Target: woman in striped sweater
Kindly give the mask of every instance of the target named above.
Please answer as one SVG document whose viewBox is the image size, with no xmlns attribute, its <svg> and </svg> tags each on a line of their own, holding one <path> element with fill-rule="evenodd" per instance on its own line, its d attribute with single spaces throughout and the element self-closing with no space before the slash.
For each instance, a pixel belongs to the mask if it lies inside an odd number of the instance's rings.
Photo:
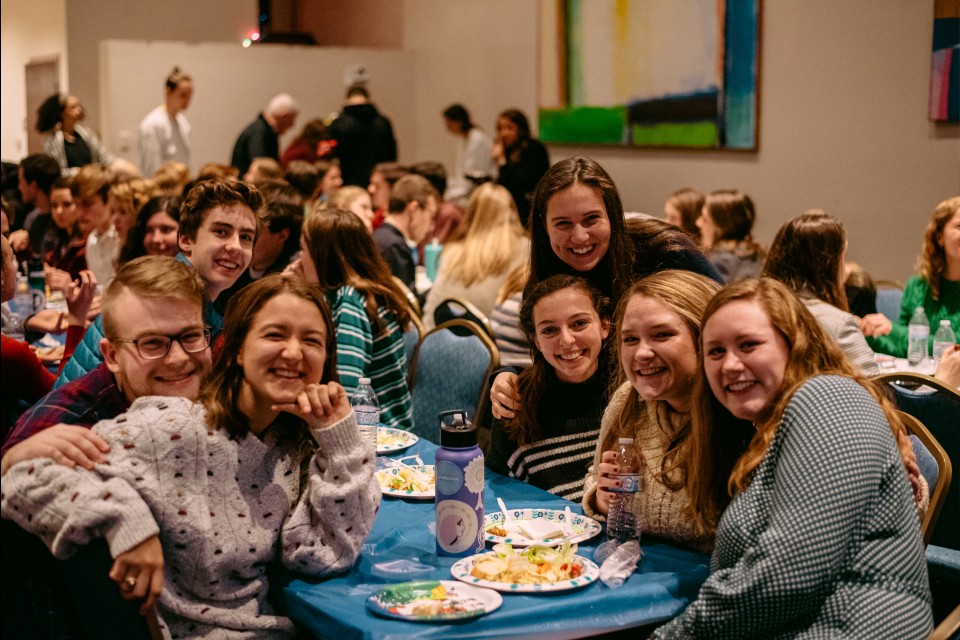
<svg viewBox="0 0 960 640">
<path fill-rule="evenodd" d="M 403 294 L 396 285 L 370 234 L 359 217 L 350 212 L 334 209 L 322 209 L 314 212 L 303 225 L 301 239 L 303 276 L 308 282 L 318 284 L 330 303 L 337 342 L 337 368 L 341 383 L 350 395 L 356 390 L 361 377 L 370 378 L 381 407 L 381 422 L 391 427 L 409 430 L 413 427 L 412 400 L 406 380 L 407 366 L 402 337 L 403 332 L 410 320 L 409 310 Z"/>
</svg>

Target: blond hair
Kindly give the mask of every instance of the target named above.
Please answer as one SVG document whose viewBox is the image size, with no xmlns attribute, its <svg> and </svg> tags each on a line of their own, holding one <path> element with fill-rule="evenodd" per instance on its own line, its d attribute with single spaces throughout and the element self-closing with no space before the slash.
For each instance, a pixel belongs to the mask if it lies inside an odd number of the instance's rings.
<svg viewBox="0 0 960 640">
<path fill-rule="evenodd" d="M 491 183 L 484 183 L 471 195 L 464 218 L 444 247 L 440 269 L 449 279 L 466 287 L 472 286 L 488 277 L 502 275 L 516 262 L 518 251 L 529 246 L 525 241 L 526 234 L 520 222 L 518 212 L 510 192 L 502 186 Z"/>
</svg>

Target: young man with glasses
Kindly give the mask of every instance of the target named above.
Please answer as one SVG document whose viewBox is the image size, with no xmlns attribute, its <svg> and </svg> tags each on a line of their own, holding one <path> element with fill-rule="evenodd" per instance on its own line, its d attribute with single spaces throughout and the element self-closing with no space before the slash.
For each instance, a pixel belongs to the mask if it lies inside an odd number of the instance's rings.
<svg viewBox="0 0 960 640">
<path fill-rule="evenodd" d="M 102 314 L 105 335 L 100 344 L 105 361 L 89 373 L 51 392 L 21 416 L 4 445 L 0 471 L 5 472 L 13 463 L 45 456 L 69 466 L 79 465 L 88 468 L 101 461 L 109 444 L 87 430 L 97 422 L 122 414 L 137 397 L 153 395 L 197 398 L 201 380 L 211 365 L 210 333 L 204 322 L 202 312 L 207 295 L 205 282 L 187 265 L 170 257 L 142 257 L 123 265 L 108 288 Z"/>
</svg>

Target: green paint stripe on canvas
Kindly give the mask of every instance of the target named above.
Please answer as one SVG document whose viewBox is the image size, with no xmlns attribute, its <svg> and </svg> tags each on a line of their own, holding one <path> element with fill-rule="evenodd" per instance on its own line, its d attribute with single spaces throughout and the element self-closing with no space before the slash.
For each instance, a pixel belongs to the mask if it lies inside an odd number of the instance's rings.
<svg viewBox="0 0 960 640">
<path fill-rule="evenodd" d="M 539 114 L 539 139 L 545 142 L 621 144 L 626 121 L 626 111 L 624 107 L 582 107 L 573 109 L 557 110 L 540 109 Z"/>
<path fill-rule="evenodd" d="M 713 147 L 717 146 L 717 125 L 712 122 L 700 122 L 696 123 L 670 123 L 648 126 L 636 125 L 632 127 L 632 144 L 639 146 L 682 146 Z"/>
</svg>

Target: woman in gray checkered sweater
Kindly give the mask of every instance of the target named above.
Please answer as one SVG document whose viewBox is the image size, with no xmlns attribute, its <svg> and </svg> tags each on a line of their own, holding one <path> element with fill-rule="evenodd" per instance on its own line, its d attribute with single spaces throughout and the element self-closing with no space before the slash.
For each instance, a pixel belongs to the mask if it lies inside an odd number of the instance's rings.
<svg viewBox="0 0 960 640">
<path fill-rule="evenodd" d="M 923 549 L 909 485 L 894 434 L 903 429 L 890 403 L 848 362 L 805 307 L 785 286 L 771 279 L 739 281 L 718 293 L 705 310 L 701 340 L 704 374 L 696 389 L 687 484 L 694 516 L 704 524 L 717 524 L 712 571 L 695 601 L 676 619 L 657 630 L 655 638 L 925 638 L 932 628 L 931 601 Z"/>
</svg>

